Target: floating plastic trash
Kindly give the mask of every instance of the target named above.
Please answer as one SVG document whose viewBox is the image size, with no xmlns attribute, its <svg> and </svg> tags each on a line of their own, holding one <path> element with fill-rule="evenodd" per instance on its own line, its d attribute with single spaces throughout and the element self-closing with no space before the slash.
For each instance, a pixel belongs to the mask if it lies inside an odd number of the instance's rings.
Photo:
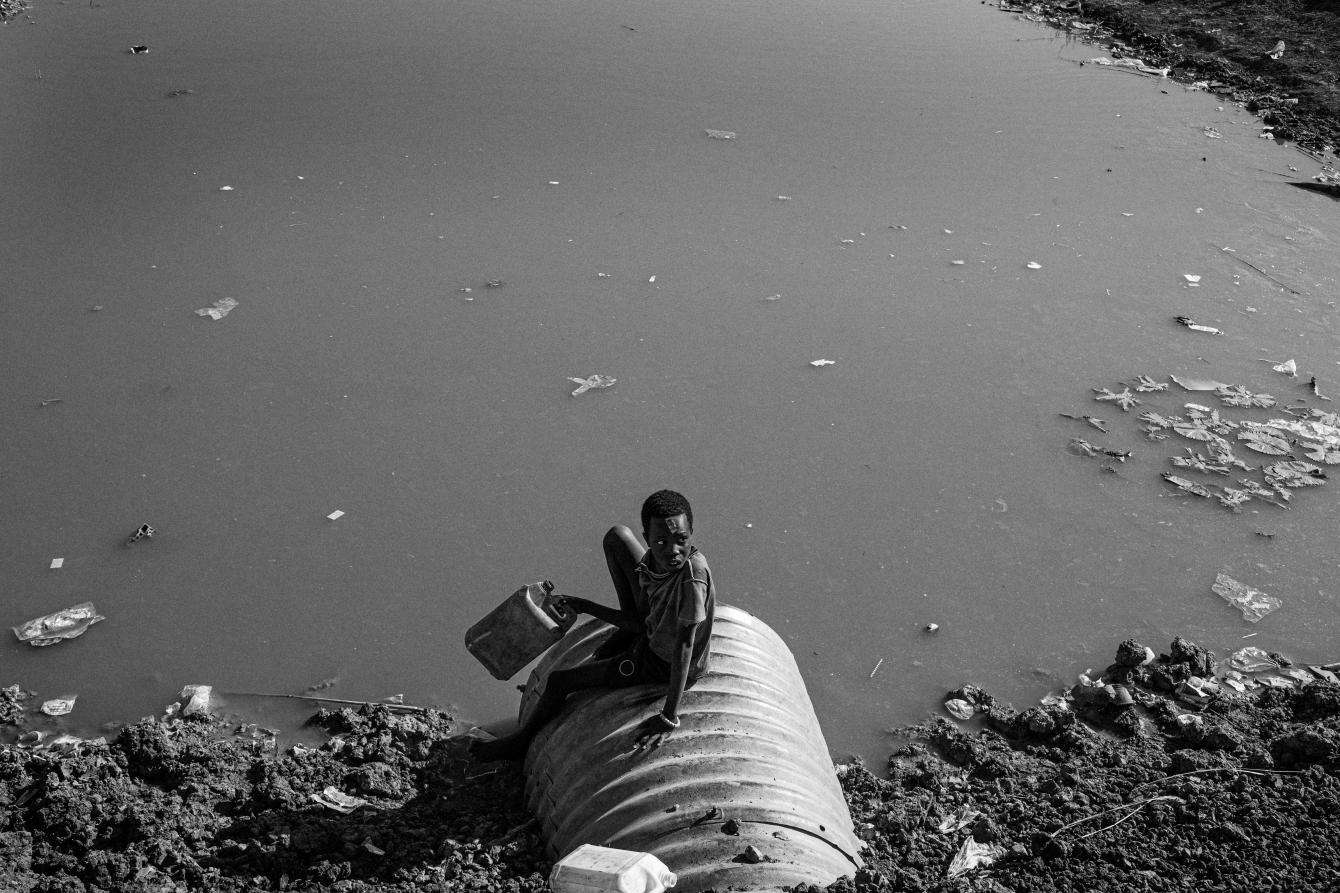
<svg viewBox="0 0 1340 893">
<path fill-rule="evenodd" d="M 140 55 L 149 53 L 149 47 L 146 45 L 134 45 L 129 48 L 128 52 L 132 54 Z"/>
<path fill-rule="evenodd" d="M 62 569 L 64 562 L 64 558 L 60 557 L 51 559 L 49 569 Z"/>
<path fill-rule="evenodd" d="M 212 306 L 195 310 L 196 314 L 202 317 L 206 317 L 216 320 L 220 320 L 238 306 L 238 301 L 231 298 L 223 298 L 214 302 Z"/>
<path fill-rule="evenodd" d="M 77 696 L 71 696 L 68 698 L 57 698 L 46 701 L 42 704 L 40 708 L 43 713 L 52 716 L 59 716 L 69 714 L 74 708 Z"/>
<path fill-rule="evenodd" d="M 1283 40 L 1279 40 L 1271 50 L 1266 54 L 1270 59 L 1277 60 L 1283 56 L 1285 52 L 1285 43 Z"/>
<path fill-rule="evenodd" d="M 972 704 L 963 699 L 953 698 L 945 701 L 943 705 L 945 710 L 952 716 L 957 719 L 963 721 L 971 719 L 975 713 L 975 709 Z"/>
<path fill-rule="evenodd" d="M 1261 618 L 1282 606 L 1282 602 L 1277 598 L 1273 597 L 1233 579 L 1224 573 L 1219 573 L 1212 587 L 1214 592 L 1241 610 L 1244 618 L 1250 622 L 1258 622 Z"/>
<path fill-rule="evenodd" d="M 823 367 L 835 364 L 835 361 L 823 358 L 810 361 L 810 365 L 816 367 Z"/>
<path fill-rule="evenodd" d="M 1102 402 L 1115 402 L 1123 412 L 1128 411 L 1135 406 L 1140 404 L 1140 400 L 1135 397 L 1130 388 L 1125 388 L 1120 392 L 1114 392 L 1106 388 L 1091 388 L 1095 395 L 1094 400 Z"/>
<path fill-rule="evenodd" d="M 1202 332 L 1215 335 L 1224 335 L 1222 331 L 1216 328 L 1195 323 L 1193 320 L 1185 316 L 1178 316 L 1174 318 L 1178 324 L 1194 331 Z"/>
<path fill-rule="evenodd" d="M 342 517 L 346 513 L 342 510 L 337 509 L 333 511 L 326 516 L 331 521 L 337 520 Z"/>
<path fill-rule="evenodd" d="M 1041 269 L 1041 264 L 1033 261 L 1031 261 L 1025 264 L 1027 269 L 1036 270 Z"/>
<path fill-rule="evenodd" d="M 141 524 L 127 539 L 125 544 L 130 545 L 143 539 L 152 538 L 156 532 L 155 528 L 147 524 Z"/>
<path fill-rule="evenodd" d="M 333 786 L 327 786 L 322 792 L 309 794 L 312 800 L 335 811 L 346 814 L 350 813 L 359 807 L 368 804 L 365 799 L 345 794 Z"/>
<path fill-rule="evenodd" d="M 707 129 L 705 132 L 708 137 L 720 140 L 735 140 L 737 135 L 736 132 L 723 130 Z"/>
<path fill-rule="evenodd" d="M 1198 286 L 1203 276 L 1196 274 L 1182 274 L 1189 286 L 1195 287 Z"/>
<path fill-rule="evenodd" d="M 1218 381 L 1183 377 L 1175 375 L 1170 375 L 1171 380 L 1185 390 L 1190 391 L 1216 391 L 1231 387 L 1228 385 Z"/>
<path fill-rule="evenodd" d="M 612 386 L 617 382 L 616 378 L 599 374 L 595 374 L 585 379 L 571 376 L 568 380 L 579 385 L 571 394 L 574 397 L 579 396 L 593 389 L 604 389 Z"/>
<path fill-rule="evenodd" d="M 17 638 L 36 647 L 43 647 L 82 635 L 93 624 L 106 618 L 98 614 L 92 602 L 86 602 L 29 621 L 12 629 Z"/>
<path fill-rule="evenodd" d="M 1264 359 L 1261 361 L 1271 363 L 1273 371 L 1288 375 L 1291 377 L 1297 377 L 1297 368 L 1296 361 L 1292 359 L 1279 363 L 1272 360 Z"/>
</svg>

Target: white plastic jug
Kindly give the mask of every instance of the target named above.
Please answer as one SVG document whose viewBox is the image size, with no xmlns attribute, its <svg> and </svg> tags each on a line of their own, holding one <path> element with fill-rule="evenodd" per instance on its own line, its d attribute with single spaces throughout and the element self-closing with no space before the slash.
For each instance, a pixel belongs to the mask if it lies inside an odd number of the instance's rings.
<svg viewBox="0 0 1340 893">
<path fill-rule="evenodd" d="M 677 876 L 653 854 L 583 844 L 555 864 L 550 876 L 550 884 L 554 893 L 656 893 L 676 885 Z"/>
</svg>

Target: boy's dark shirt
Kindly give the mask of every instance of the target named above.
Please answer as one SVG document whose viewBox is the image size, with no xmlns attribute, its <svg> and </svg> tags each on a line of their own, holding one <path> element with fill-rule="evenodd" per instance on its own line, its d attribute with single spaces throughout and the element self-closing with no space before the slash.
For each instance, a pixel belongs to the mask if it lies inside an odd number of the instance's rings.
<svg viewBox="0 0 1340 893">
<path fill-rule="evenodd" d="M 715 594 L 710 568 L 704 555 L 693 547 L 687 559 L 679 568 L 663 573 L 657 573 L 648 566 L 646 556 L 636 567 L 638 583 L 637 606 L 644 619 L 649 650 L 667 664 L 672 663 L 681 627 L 699 623 L 689 670 L 690 678 L 696 678 L 705 672 L 710 654 L 710 641 L 714 616 Z"/>
</svg>

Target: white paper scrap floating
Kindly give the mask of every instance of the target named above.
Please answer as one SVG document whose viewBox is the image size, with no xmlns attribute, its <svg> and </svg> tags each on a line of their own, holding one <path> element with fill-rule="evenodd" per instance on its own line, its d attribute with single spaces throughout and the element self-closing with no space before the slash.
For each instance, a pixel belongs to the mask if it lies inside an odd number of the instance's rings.
<svg viewBox="0 0 1340 893">
<path fill-rule="evenodd" d="M 1197 274 L 1183 274 L 1184 278 L 1190 287 L 1194 287 L 1199 286 L 1202 276 Z"/>
<path fill-rule="evenodd" d="M 821 359 L 823 358 L 810 361 L 810 365 L 817 367 L 822 367 L 836 364 L 835 361 L 828 359 Z"/>
<path fill-rule="evenodd" d="M 346 513 L 342 510 L 337 509 L 333 511 L 326 516 L 328 519 L 333 521 L 339 519 Z"/>
<path fill-rule="evenodd" d="M 1026 264 L 1026 267 L 1029 269 L 1036 270 L 1041 269 L 1041 264 L 1035 261 L 1031 261 Z"/>
<path fill-rule="evenodd" d="M 225 297 L 214 302 L 212 306 L 195 310 L 197 315 L 210 318 L 214 320 L 220 320 L 238 306 L 239 302 L 232 298 Z"/>
<path fill-rule="evenodd" d="M 233 191 L 234 187 L 230 185 L 226 185 L 219 187 L 219 191 Z"/>
<path fill-rule="evenodd" d="M 62 557 L 51 558 L 50 569 L 58 569 L 63 568 L 64 558 Z"/>
</svg>

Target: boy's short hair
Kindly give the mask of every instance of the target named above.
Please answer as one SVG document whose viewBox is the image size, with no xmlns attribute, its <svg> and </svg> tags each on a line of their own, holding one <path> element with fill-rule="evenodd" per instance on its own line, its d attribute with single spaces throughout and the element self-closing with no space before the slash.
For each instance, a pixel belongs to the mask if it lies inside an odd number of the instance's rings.
<svg viewBox="0 0 1340 893">
<path fill-rule="evenodd" d="M 694 528 L 693 513 L 687 498 L 675 491 L 667 489 L 662 489 L 650 495 L 644 502 L 641 509 L 641 519 L 644 532 L 648 530 L 650 519 L 654 517 L 661 518 L 669 518 L 681 514 L 686 515 L 690 531 Z"/>
</svg>

